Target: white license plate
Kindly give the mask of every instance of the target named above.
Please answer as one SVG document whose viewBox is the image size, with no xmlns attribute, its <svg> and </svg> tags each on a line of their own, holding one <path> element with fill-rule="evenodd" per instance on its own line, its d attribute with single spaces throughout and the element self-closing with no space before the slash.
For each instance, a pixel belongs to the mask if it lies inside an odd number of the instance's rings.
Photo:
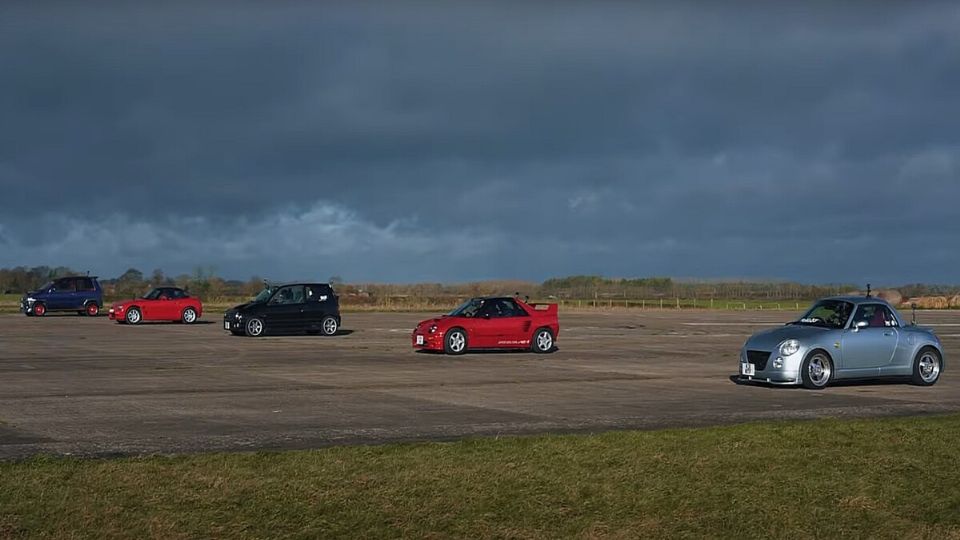
<svg viewBox="0 0 960 540">
<path fill-rule="evenodd" d="M 226 330 L 230 330 L 230 323 L 226 321 L 224 323 L 224 329 Z"/>
<path fill-rule="evenodd" d="M 424 336 L 421 335 L 417 335 L 416 338 L 416 344 L 419 345 L 423 345 L 424 343 Z"/>
<path fill-rule="evenodd" d="M 750 363 L 741 363 L 741 374 L 745 376 L 755 376 L 755 365 Z"/>
</svg>

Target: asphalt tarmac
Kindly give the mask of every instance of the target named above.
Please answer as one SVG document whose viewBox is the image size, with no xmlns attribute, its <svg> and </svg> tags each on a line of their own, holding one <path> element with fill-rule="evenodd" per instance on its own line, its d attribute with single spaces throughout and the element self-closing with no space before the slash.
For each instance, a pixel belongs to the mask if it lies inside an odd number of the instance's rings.
<svg viewBox="0 0 960 540">
<path fill-rule="evenodd" d="M 193 325 L 159 323 L 125 327 L 101 318 L 59 315 L 31 319 L 20 315 L 0 315 L 0 460 L 39 454 L 94 456 L 317 448 L 321 446 L 553 432 L 585 432 L 726 424 L 758 420 L 928 414 L 960 411 L 960 379 L 953 374 L 952 354 L 960 349 L 960 311 L 921 312 L 921 324 L 935 327 L 947 350 L 945 373 L 934 388 L 883 382 L 848 383 L 821 391 L 734 383 L 740 347 L 750 333 L 797 317 L 789 312 L 759 312 L 606 310 L 562 312 L 557 352 L 545 356 L 526 353 L 472 353 L 458 358 L 412 351 L 409 332 L 426 314 L 394 313 L 346 313 L 339 336 L 233 337 L 222 330 L 219 314 Z"/>
</svg>

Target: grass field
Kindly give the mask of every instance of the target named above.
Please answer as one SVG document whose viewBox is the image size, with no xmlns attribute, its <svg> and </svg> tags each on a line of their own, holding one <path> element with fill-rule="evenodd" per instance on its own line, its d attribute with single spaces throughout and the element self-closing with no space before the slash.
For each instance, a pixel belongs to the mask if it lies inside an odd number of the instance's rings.
<svg viewBox="0 0 960 540">
<path fill-rule="evenodd" d="M 751 424 L 718 428 L 471 440 L 456 442 L 332 448 L 316 451 L 88 460 L 46 458 L 0 463 L 0 537 L 143 538 L 217 537 L 245 538 L 412 537 L 442 538 L 681 537 L 781 537 L 960 538 L 960 469 L 956 462 L 960 436 L 960 416 Z"/>
</svg>

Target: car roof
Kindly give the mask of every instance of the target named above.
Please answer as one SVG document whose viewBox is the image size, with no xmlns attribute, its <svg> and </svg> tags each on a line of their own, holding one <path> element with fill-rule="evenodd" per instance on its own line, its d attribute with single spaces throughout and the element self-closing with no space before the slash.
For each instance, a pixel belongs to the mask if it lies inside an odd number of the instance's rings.
<svg viewBox="0 0 960 540">
<path fill-rule="evenodd" d="M 886 300 L 875 296 L 858 296 L 846 295 L 844 296 L 834 296 L 825 298 L 821 300 L 828 300 L 845 301 L 856 305 L 872 303 L 878 303 L 890 305 Z"/>
<path fill-rule="evenodd" d="M 282 287 L 303 285 L 301 286 L 330 286 L 329 283 L 313 282 L 289 282 L 291 283 L 275 284 L 269 286 L 271 287 L 278 288 Z"/>
</svg>

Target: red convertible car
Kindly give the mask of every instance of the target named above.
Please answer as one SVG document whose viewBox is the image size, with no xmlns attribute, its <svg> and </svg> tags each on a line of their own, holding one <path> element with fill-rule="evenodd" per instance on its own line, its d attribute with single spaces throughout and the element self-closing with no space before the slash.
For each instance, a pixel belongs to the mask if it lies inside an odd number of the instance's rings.
<svg viewBox="0 0 960 540">
<path fill-rule="evenodd" d="M 199 298 L 193 297 L 182 289 L 174 287 L 156 287 L 142 297 L 114 303 L 109 310 L 109 318 L 122 323 L 137 324 L 143 321 L 180 321 L 187 324 L 195 322 L 202 314 L 203 305 Z"/>
<path fill-rule="evenodd" d="M 553 352 L 559 331 L 557 304 L 530 304 L 515 297 L 486 297 L 470 299 L 448 314 L 441 317 L 420 322 L 413 332 L 412 339 L 414 348 L 422 350 L 441 351 L 451 354 L 462 354 L 471 349 L 528 349 L 539 354 Z"/>
</svg>

